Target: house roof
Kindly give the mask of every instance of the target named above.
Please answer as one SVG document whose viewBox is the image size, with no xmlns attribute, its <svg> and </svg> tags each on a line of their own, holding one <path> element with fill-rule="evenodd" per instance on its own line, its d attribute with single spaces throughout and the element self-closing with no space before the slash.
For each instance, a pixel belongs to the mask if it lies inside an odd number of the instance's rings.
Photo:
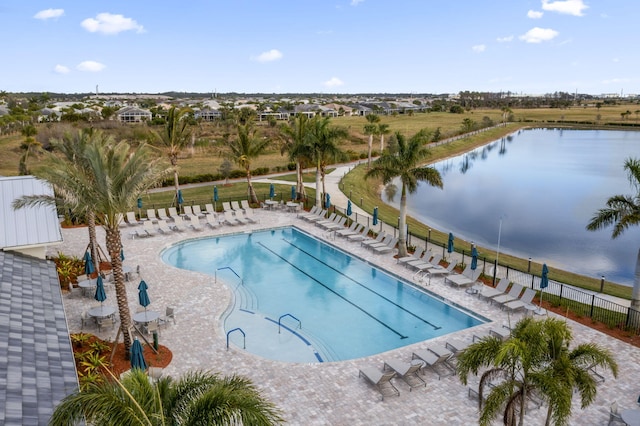
<svg viewBox="0 0 640 426">
<path fill-rule="evenodd" d="M 57 273 L 53 262 L 32 257 L 18 253 L 0 252 L 0 423 L 7 426 L 47 424 L 56 405 L 65 397 L 78 389 L 78 382 Z"/>
<path fill-rule="evenodd" d="M 62 242 L 62 236 L 56 208 L 52 206 L 27 207 L 17 210 L 13 209 L 12 204 L 14 200 L 24 195 L 53 195 L 53 191 L 49 184 L 32 176 L 17 176 L 13 177 L 0 177 L 0 250 L 42 246 Z"/>
</svg>

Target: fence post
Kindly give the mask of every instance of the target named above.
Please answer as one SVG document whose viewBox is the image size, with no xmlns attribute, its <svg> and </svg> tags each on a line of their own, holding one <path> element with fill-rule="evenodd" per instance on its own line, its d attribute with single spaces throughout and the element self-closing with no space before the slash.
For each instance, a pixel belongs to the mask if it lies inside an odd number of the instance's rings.
<svg viewBox="0 0 640 426">
<path fill-rule="evenodd" d="M 605 276 L 603 276 L 605 275 L 601 276 L 600 289 L 600 293 L 603 293 L 604 288 Z"/>
<path fill-rule="evenodd" d="M 494 288 L 496 284 L 497 270 L 497 260 L 498 259 L 494 260 L 494 266 L 493 283 Z M 507 273 L 508 275 L 508 271 L 507 269 Z"/>
<path fill-rule="evenodd" d="M 530 273 L 531 269 L 531 257 L 528 258 L 528 263 L 527 272 Z"/>
<path fill-rule="evenodd" d="M 590 312 L 589 318 L 593 318 L 593 314 L 595 301 L 595 295 L 596 294 L 592 295 L 592 300 Z"/>
<path fill-rule="evenodd" d="M 563 290 L 564 285 L 562 283 L 560 286 L 560 291 L 559 296 L 560 300 L 562 300 L 562 296 Z"/>
</svg>

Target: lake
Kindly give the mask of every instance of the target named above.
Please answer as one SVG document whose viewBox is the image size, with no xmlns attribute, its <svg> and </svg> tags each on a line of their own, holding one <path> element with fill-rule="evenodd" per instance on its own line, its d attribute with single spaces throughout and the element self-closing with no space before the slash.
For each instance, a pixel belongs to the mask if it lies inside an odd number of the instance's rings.
<svg viewBox="0 0 640 426">
<path fill-rule="evenodd" d="M 420 184 L 418 191 L 407 198 L 409 215 L 435 228 L 492 250 L 510 254 L 565 270 L 626 285 L 632 285 L 640 239 L 640 227 L 631 227 L 615 240 L 611 239 L 611 228 L 593 232 L 584 229 L 597 210 L 604 207 L 608 198 L 616 194 L 632 195 L 634 191 L 622 166 L 627 157 L 640 157 L 640 132 L 599 130 L 526 129 L 465 154 L 433 164 L 443 174 L 444 190 Z M 398 206 L 399 192 L 391 204 Z"/>
</svg>

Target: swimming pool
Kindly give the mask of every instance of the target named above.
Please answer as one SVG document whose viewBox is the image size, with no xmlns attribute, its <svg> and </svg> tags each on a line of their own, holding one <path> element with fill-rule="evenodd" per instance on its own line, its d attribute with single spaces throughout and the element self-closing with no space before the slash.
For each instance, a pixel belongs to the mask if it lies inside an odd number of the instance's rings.
<svg viewBox="0 0 640 426">
<path fill-rule="evenodd" d="M 295 362 L 320 362 L 352 359 L 383 352 L 481 324 L 486 320 L 461 309 L 349 254 L 317 239 L 294 227 L 184 241 L 165 250 L 162 255 L 163 261 L 179 268 L 206 273 L 233 288 L 234 302 L 224 316 L 224 332 L 240 328 L 229 335 L 231 342 L 253 353 L 267 358 Z"/>
</svg>

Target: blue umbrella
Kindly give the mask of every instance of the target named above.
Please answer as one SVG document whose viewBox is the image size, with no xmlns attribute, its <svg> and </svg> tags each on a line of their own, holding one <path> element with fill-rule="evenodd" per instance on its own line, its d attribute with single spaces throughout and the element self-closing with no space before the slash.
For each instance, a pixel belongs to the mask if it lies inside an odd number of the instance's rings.
<svg viewBox="0 0 640 426">
<path fill-rule="evenodd" d="M 142 198 L 138 198 L 137 201 L 137 205 L 138 209 L 141 209 L 143 207 L 143 203 Z"/>
<path fill-rule="evenodd" d="M 452 253 L 454 250 L 454 237 L 452 233 L 450 231 L 448 238 L 447 251 L 448 253 Z"/>
<path fill-rule="evenodd" d="M 327 192 L 325 195 L 325 209 L 329 209 L 331 205 L 330 196 L 329 192 L 328 194 Z"/>
<path fill-rule="evenodd" d="M 352 212 L 352 205 L 351 200 L 348 200 L 347 208 L 346 210 L 346 214 L 347 216 L 351 216 Z"/>
<path fill-rule="evenodd" d="M 150 302 L 150 300 L 147 291 L 148 287 L 144 280 L 141 280 L 141 281 L 138 287 L 139 293 L 139 304 L 145 308 L 145 311 Z"/>
<path fill-rule="evenodd" d="M 541 307 L 544 290 L 544 288 L 547 288 L 549 283 L 548 280 L 548 274 L 549 270 L 546 264 L 547 263 L 543 264 L 542 273 L 540 283 L 540 287 L 541 291 L 539 309 L 538 307 L 538 312 L 541 313 L 542 307 Z"/>
<path fill-rule="evenodd" d="M 297 198 L 296 195 L 296 187 L 292 185 L 291 188 L 291 197 L 292 201 L 296 199 Z"/>
<path fill-rule="evenodd" d="M 85 274 L 88 275 L 92 274 L 95 272 L 95 268 L 92 259 L 91 255 L 89 251 L 88 250 L 85 254 L 84 259 L 85 264 L 84 266 Z"/>
<path fill-rule="evenodd" d="M 146 362 L 144 358 L 143 349 L 141 344 L 137 337 L 136 337 L 131 347 L 130 357 L 131 365 L 131 369 L 136 369 L 146 370 L 147 366 Z"/>
<path fill-rule="evenodd" d="M 217 202 L 219 198 L 218 195 L 218 190 L 217 186 L 214 186 L 213 195 L 213 201 L 216 202 Z"/>
<path fill-rule="evenodd" d="M 270 184 L 269 195 L 270 199 L 273 199 L 275 195 L 275 189 L 274 184 Z"/>
<path fill-rule="evenodd" d="M 181 205 L 184 203 L 183 195 L 181 190 L 178 190 L 177 201 L 178 204 Z"/>
<path fill-rule="evenodd" d="M 375 207 L 373 211 L 373 218 L 372 222 L 374 226 L 378 224 L 378 207 Z"/>
<path fill-rule="evenodd" d="M 473 246 L 472 251 L 472 257 L 471 264 L 470 266 L 472 270 L 476 270 L 477 266 L 478 256 L 478 252 L 475 246 Z"/>
<path fill-rule="evenodd" d="M 121 248 L 120 255 L 121 262 L 122 261 L 126 260 L 125 259 L 124 252 L 123 253 L 123 248 Z"/>
<path fill-rule="evenodd" d="M 97 279 L 96 286 L 96 290 L 94 298 L 101 303 L 105 301 L 107 297 L 105 291 L 103 281 L 101 276 L 99 275 Z"/>
</svg>

